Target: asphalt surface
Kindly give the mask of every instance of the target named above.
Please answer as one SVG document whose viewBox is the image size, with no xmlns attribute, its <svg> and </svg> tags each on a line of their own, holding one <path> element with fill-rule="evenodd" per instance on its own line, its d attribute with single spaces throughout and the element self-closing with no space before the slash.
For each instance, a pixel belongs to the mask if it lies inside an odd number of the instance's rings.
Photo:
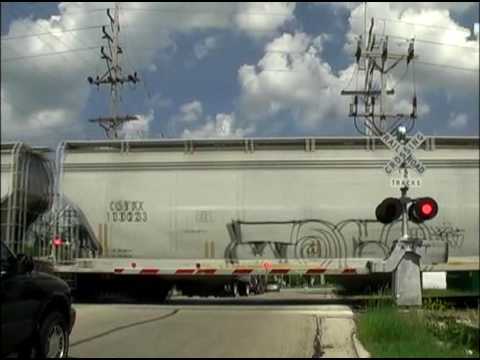
<svg viewBox="0 0 480 360">
<path fill-rule="evenodd" d="M 189 357 L 193 358 L 204 357 L 298 357 L 356 357 L 356 350 L 352 340 L 354 329 L 353 315 L 349 307 L 336 305 L 313 304 L 315 298 L 319 300 L 328 298 L 328 294 L 308 294 L 300 292 L 279 292 L 239 299 L 193 298 L 174 297 L 166 305 L 140 304 L 76 304 L 77 321 L 70 338 L 70 356 L 74 358 L 95 357 Z M 310 300 L 302 304 L 301 298 Z"/>
</svg>

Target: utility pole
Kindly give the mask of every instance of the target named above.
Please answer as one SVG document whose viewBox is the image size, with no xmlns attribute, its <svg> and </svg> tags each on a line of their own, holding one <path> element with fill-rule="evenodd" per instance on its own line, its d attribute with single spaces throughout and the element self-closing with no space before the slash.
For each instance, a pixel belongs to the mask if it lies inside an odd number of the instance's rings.
<svg viewBox="0 0 480 360">
<path fill-rule="evenodd" d="M 367 35 L 367 2 L 364 2 L 364 39 L 363 37 L 364 43 L 364 49 L 368 48 Z M 367 89 L 368 87 L 368 78 L 366 69 L 370 68 L 369 67 L 368 59 L 366 56 L 364 59 L 365 82 L 364 88 Z M 368 97 L 364 97 L 364 107 L 367 108 L 369 102 Z M 365 127 L 365 132 L 367 136 L 371 135 L 370 131 L 368 127 Z M 360 43 L 361 41 L 363 39 L 360 39 Z"/>
<path fill-rule="evenodd" d="M 122 49 L 119 44 L 120 21 L 119 10 L 119 4 L 115 2 L 113 18 L 108 8 L 107 15 L 110 21 L 111 36 L 104 25 L 102 28 L 103 38 L 107 40 L 108 53 L 105 52 L 105 47 L 101 46 L 101 58 L 106 61 L 107 70 L 102 76 L 88 77 L 89 84 L 98 86 L 103 85 L 110 85 L 110 117 L 101 117 L 88 120 L 91 122 L 95 122 L 104 129 L 107 138 L 114 139 L 118 138 L 118 132 L 122 127 L 124 123 L 138 119 L 136 116 L 128 115 L 119 116 L 120 87 L 127 83 L 136 83 L 140 81 L 136 72 L 132 75 L 123 76 L 120 64 L 120 59 L 119 55 L 123 53 Z"/>
<path fill-rule="evenodd" d="M 403 61 L 406 61 L 407 65 L 416 57 L 414 53 L 414 39 L 410 40 L 408 50 L 406 54 L 400 54 L 389 51 L 389 41 L 388 36 L 377 36 L 374 32 L 374 18 L 371 18 L 370 25 L 367 36 L 366 19 L 366 4 L 365 2 L 364 17 L 364 38 L 360 35 L 357 42 L 357 48 L 355 54 L 356 62 L 359 70 L 364 72 L 364 87 L 360 90 L 342 90 L 341 95 L 353 96 L 353 103 L 350 104 L 349 116 L 354 118 L 355 124 L 358 119 L 362 119 L 365 126 L 364 132 L 357 127 L 357 130 L 367 137 L 374 136 L 380 136 L 387 131 L 395 130 L 404 120 L 415 120 L 417 115 L 416 110 L 416 94 L 412 99 L 412 112 L 409 114 L 400 114 L 386 113 L 385 102 L 386 95 L 394 95 L 395 89 L 387 89 L 385 80 L 388 73 L 392 71 L 395 67 Z M 359 110 L 359 100 L 363 100 L 364 107 L 363 112 Z M 377 85 L 374 81 L 378 72 Z M 393 124 L 387 124 L 387 121 L 393 122 Z"/>
<path fill-rule="evenodd" d="M 366 137 L 368 150 L 374 150 L 375 136 L 396 153 L 384 169 L 387 175 L 391 175 L 397 167 L 402 174 L 400 181 L 401 198 L 388 197 L 376 208 L 375 213 L 378 221 L 384 224 L 392 224 L 401 217 L 401 237 L 395 241 L 387 257 L 379 261 L 368 261 L 367 267 L 371 273 L 392 272 L 392 293 L 395 303 L 400 306 L 420 306 L 422 302 L 421 269 L 421 259 L 429 245 L 417 237 L 409 234 L 409 220 L 418 224 L 435 217 L 438 211 L 438 205 L 434 199 L 427 197 L 414 199 L 408 198 L 409 182 L 408 168 L 413 167 L 420 176 L 426 169 L 414 156 L 414 152 L 427 138 L 419 132 L 407 142 L 407 135 L 414 126 L 417 115 L 417 104 L 414 67 L 410 68 L 410 64 L 416 57 L 414 51 L 414 39 L 409 40 L 408 48 L 405 54 L 395 53 L 389 50 L 389 36 L 374 34 L 375 21 L 372 17 L 367 36 L 367 6 L 364 2 L 364 34 L 359 36 L 355 54 L 357 69 L 365 74 L 363 90 L 342 90 L 341 94 L 353 96 L 353 101 L 350 105 L 349 117 L 353 117 L 356 130 Z M 412 68 L 413 83 L 412 110 L 410 114 L 388 113 L 385 104 L 386 96 L 394 94 L 395 90 L 386 86 L 386 77 L 401 61 L 406 61 L 405 75 Z M 359 98 L 364 104 L 364 111 L 359 111 Z M 365 128 L 361 129 L 357 123 L 358 118 L 362 120 Z M 406 121 L 412 122 L 410 128 L 403 126 Z"/>
</svg>

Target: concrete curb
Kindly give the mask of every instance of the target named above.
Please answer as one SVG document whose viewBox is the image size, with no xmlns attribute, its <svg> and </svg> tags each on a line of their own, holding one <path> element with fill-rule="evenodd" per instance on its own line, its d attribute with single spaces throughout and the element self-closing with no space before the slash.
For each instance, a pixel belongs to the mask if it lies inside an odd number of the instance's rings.
<svg viewBox="0 0 480 360">
<path fill-rule="evenodd" d="M 371 357 L 369 352 L 365 349 L 358 339 L 355 332 L 352 335 L 352 340 L 355 351 L 357 354 L 359 358 L 369 358 Z"/>
</svg>

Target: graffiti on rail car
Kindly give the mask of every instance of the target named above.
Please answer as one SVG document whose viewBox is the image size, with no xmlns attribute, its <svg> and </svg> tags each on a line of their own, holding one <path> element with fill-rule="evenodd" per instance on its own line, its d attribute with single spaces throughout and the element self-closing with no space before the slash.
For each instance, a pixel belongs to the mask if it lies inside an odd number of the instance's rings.
<svg viewBox="0 0 480 360">
<path fill-rule="evenodd" d="M 234 261 L 239 259 L 239 250 L 247 247 L 254 256 L 263 256 L 267 251 L 277 259 L 285 259 L 292 258 L 299 259 L 358 258 L 371 254 L 381 257 L 387 257 L 395 241 L 400 237 L 401 225 L 400 221 L 385 225 L 373 219 L 346 219 L 335 224 L 321 219 L 305 219 L 305 220 L 253 222 L 234 221 L 228 226 L 231 239 L 230 243 L 225 250 L 225 258 Z M 447 243 L 450 248 L 459 248 L 463 246 L 465 230 L 456 227 L 447 221 L 439 225 L 431 225 L 410 223 L 409 236 L 424 241 L 433 241 Z M 269 240 L 245 239 L 242 235 L 242 226 L 251 226 L 255 227 L 270 226 L 274 229 L 275 225 L 280 226 L 289 225 L 289 230 L 284 232 L 287 237 Z M 272 231 L 273 235 L 280 232 Z"/>
</svg>

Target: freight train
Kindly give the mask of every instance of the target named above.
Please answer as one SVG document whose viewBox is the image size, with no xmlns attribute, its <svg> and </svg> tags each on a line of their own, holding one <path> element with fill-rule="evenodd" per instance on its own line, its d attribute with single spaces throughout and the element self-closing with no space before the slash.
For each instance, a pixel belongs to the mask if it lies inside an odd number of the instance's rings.
<svg viewBox="0 0 480 360">
<path fill-rule="evenodd" d="M 374 276 L 369 263 L 388 257 L 394 243 L 401 235 L 401 223 L 382 224 L 375 219 L 375 208 L 386 197 L 399 197 L 399 189 L 394 187 L 395 175 L 387 176 L 383 169 L 393 154 L 380 140 L 351 137 L 329 137 L 325 138 L 185 139 L 83 141 L 64 141 L 53 151 L 20 143 L 2 144 L 1 201 L 2 238 L 12 248 L 51 262 L 56 272 L 69 279 L 79 295 L 94 297 L 106 289 L 121 290 L 163 300 L 174 285 L 186 295 L 247 295 L 253 290 L 263 292 L 267 275 L 303 274 L 354 277 Z M 439 212 L 435 219 L 421 224 L 410 223 L 409 234 L 429 244 L 422 259 L 422 271 L 479 271 L 479 166 L 478 137 L 430 137 L 415 153 L 427 170 L 415 179 L 409 197 L 430 196 L 438 202 Z"/>
</svg>

